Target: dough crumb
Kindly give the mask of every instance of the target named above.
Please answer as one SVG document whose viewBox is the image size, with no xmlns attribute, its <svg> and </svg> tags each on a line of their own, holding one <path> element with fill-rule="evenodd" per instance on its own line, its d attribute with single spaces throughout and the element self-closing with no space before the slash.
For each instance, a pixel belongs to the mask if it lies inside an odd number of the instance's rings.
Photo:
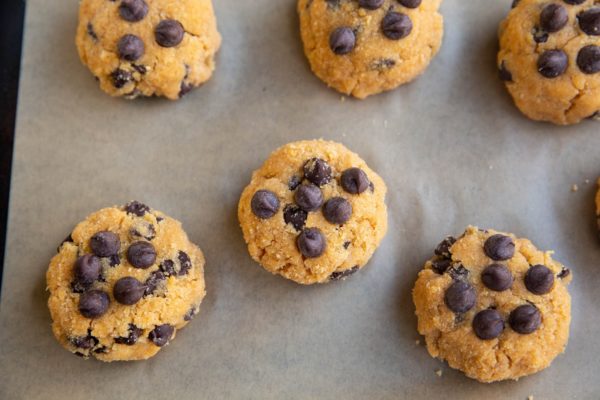
<svg viewBox="0 0 600 400">
<path fill-rule="evenodd" d="M 441 369 L 437 369 L 435 372 L 438 377 L 440 377 L 444 374 L 443 373 Z"/>
<path fill-rule="evenodd" d="M 416 346 L 420 345 L 420 340 L 417 339 L 415 342 L 415 345 L 418 345 Z"/>
<path fill-rule="evenodd" d="M 571 190 L 573 192 L 577 192 L 578 190 L 578 186 L 577 184 L 573 184 Z"/>
</svg>

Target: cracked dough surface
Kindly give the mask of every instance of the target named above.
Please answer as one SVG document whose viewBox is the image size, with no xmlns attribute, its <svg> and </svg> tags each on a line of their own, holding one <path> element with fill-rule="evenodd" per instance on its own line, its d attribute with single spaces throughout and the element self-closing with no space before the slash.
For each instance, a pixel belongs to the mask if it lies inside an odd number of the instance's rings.
<svg viewBox="0 0 600 400">
<path fill-rule="evenodd" d="M 477 296 L 476 305 L 463 315 L 456 315 L 445 305 L 444 296 L 453 279 L 449 271 L 439 274 L 432 269 L 432 262 L 441 257 L 435 257 L 428 261 L 419 275 L 413 291 L 419 333 L 425 336 L 427 348 L 431 356 L 447 361 L 451 367 L 462 371 L 469 377 L 485 382 L 519 378 L 539 371 L 549 366 L 555 357 L 563 352 L 568 340 L 570 320 L 570 296 L 566 287 L 572 276 L 568 273 L 562 278 L 557 277 L 563 270 L 563 266 L 551 258 L 552 251 L 539 251 L 529 240 L 509 235 L 515 243 L 514 257 L 501 263 L 508 267 L 514 278 L 512 288 L 501 292 L 492 291 L 481 283 L 481 271 L 493 261 L 484 253 L 483 246 L 486 239 L 497 232 L 492 230 L 482 231 L 470 226 L 450 249 L 452 265 L 462 264 L 469 272 L 466 279 L 475 289 Z M 473 332 L 472 323 L 475 313 L 495 306 L 505 322 L 505 328 L 497 338 L 489 340 L 479 339 Z M 541 312 L 542 320 L 540 328 L 531 334 L 524 335 L 513 331 L 507 321 L 509 313 L 519 306 L 528 303 L 532 304 Z M 544 295 L 536 295 L 528 291 L 524 284 L 524 276 L 530 265 L 543 264 L 555 274 L 554 286 L 550 292 Z"/>
<path fill-rule="evenodd" d="M 59 246 L 58 253 L 51 260 L 47 273 L 47 289 L 50 293 L 48 304 L 52 319 L 52 330 L 59 343 L 68 350 L 82 357 L 94 357 L 103 361 L 134 360 L 146 359 L 156 354 L 161 348 L 153 343 L 148 336 L 156 326 L 168 324 L 175 328 L 172 339 L 178 329 L 183 328 L 196 313 L 205 294 L 204 271 L 204 256 L 200 249 L 189 241 L 179 222 L 155 210 L 150 210 L 141 216 L 125 212 L 122 207 L 110 207 L 93 213 L 75 227 L 68 239 Z M 101 258 L 102 268 L 101 279 L 94 282 L 90 289 L 106 291 L 110 299 L 108 310 L 99 318 L 92 319 L 82 316 L 78 309 L 80 294 L 73 290 L 74 274 L 74 264 L 79 256 L 91 253 L 90 238 L 99 231 L 109 231 L 118 235 L 121 243 L 117 265 L 111 265 L 109 258 Z M 158 271 L 166 260 L 173 260 L 175 270 L 181 271 L 177 260 L 181 251 L 188 255 L 191 265 L 184 275 L 172 274 L 161 280 L 156 280 L 155 289 L 133 305 L 123 305 L 115 301 L 112 288 L 118 279 L 129 276 L 145 282 Z M 134 268 L 128 261 L 125 253 L 132 242 L 140 240 L 139 232 L 150 238 L 157 254 L 155 263 L 147 269 Z M 140 330 L 138 339 L 132 344 L 119 344 L 117 338 L 128 337 L 131 324 Z M 77 341 L 92 344 L 82 347 L 77 345 Z M 148 235 L 151 231 L 154 237 Z"/>
<path fill-rule="evenodd" d="M 550 122 L 561 125 L 575 124 L 586 118 L 592 117 L 600 111 L 600 73 L 584 74 L 577 65 L 576 61 L 579 50 L 587 45 L 600 45 L 600 36 L 587 35 L 579 27 L 577 15 L 583 11 L 599 5 L 598 1 L 588 0 L 579 5 L 571 5 L 562 1 L 534 0 L 520 0 L 500 25 L 500 49 L 497 60 L 499 69 L 503 66 L 512 76 L 512 80 L 505 83 L 517 107 L 530 119 Z M 548 40 L 544 43 L 535 43 L 534 34 L 539 24 L 542 7 L 554 3 L 564 6 L 568 12 L 568 24 L 558 32 L 548 33 Z M 546 78 L 539 73 L 537 67 L 538 58 L 545 50 L 561 49 L 568 55 L 568 67 L 565 73 L 555 78 Z"/>
<path fill-rule="evenodd" d="M 216 20 L 211 0 L 145 0 L 148 6 L 147 16 L 137 22 L 126 22 L 119 14 L 120 1 L 94 0 L 81 0 L 78 26 L 76 36 L 76 44 L 81 60 L 99 81 L 101 89 L 112 96 L 123 96 L 127 98 L 134 98 L 140 96 L 162 96 L 172 99 L 177 99 L 194 87 L 198 86 L 210 78 L 215 67 L 214 56 L 220 47 L 221 37 L 217 30 Z M 174 47 L 162 47 L 156 42 L 154 32 L 156 25 L 164 19 L 174 19 L 181 23 L 185 32 L 182 42 Z M 141 58 L 133 62 L 120 59 L 117 50 L 117 43 L 125 34 L 132 34 L 141 38 L 145 46 L 145 52 Z M 128 78 L 122 87 L 116 87 L 113 74 L 116 70 L 123 70 Z"/>
<path fill-rule="evenodd" d="M 412 9 L 403 6 L 396 0 L 385 0 L 380 8 L 374 10 L 360 9 L 356 0 L 298 0 L 301 35 L 305 52 L 313 72 L 329 86 L 342 93 L 362 99 L 374 94 L 393 89 L 400 85 L 412 80 L 423 72 L 440 48 L 443 35 L 443 16 L 437 11 L 442 0 L 424 0 L 418 8 Z M 401 40 L 392 40 L 383 35 L 381 28 L 382 19 L 390 9 L 408 15 L 413 25 L 412 32 Z M 337 55 L 330 49 L 329 40 L 332 30 L 342 26 L 351 27 L 356 33 L 356 45 L 353 51 L 345 55 Z"/>
<path fill-rule="evenodd" d="M 313 140 L 290 143 L 274 151 L 261 167 L 253 173 L 250 184 L 243 190 L 238 207 L 238 217 L 250 255 L 267 270 L 302 284 L 325 283 L 348 275 L 363 267 L 367 263 L 387 232 L 387 209 L 385 204 L 386 184 L 359 156 L 340 144 L 321 140 Z M 292 224 L 284 222 L 283 211 L 286 205 L 294 204 L 294 190 L 290 190 L 290 178 L 303 176 L 302 168 L 306 161 L 315 157 L 323 159 L 331 166 L 333 178 L 321 188 L 325 201 L 338 195 L 348 200 L 352 206 L 352 217 L 342 226 L 332 224 L 325 219 L 321 210 L 308 213 L 305 227 L 318 227 L 323 233 L 327 242 L 324 254 L 316 258 L 304 258 L 295 244 L 299 233 Z M 253 214 L 251 207 L 252 196 L 258 191 L 267 189 L 276 194 L 280 202 L 279 211 L 270 219 L 260 219 Z M 340 174 L 348 168 L 360 168 L 365 172 L 373 187 L 360 194 L 350 194 L 344 191 L 339 182 Z"/>
</svg>

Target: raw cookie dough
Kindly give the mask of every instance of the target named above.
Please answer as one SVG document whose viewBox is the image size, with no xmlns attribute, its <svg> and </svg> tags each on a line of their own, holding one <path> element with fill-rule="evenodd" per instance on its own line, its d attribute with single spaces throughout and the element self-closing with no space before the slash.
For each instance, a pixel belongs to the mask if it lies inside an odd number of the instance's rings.
<svg viewBox="0 0 600 400">
<path fill-rule="evenodd" d="M 189 241 L 179 222 L 138 202 L 132 202 L 123 207 L 106 208 L 92 214 L 76 226 L 72 233 L 58 248 L 58 254 L 52 258 L 47 273 L 47 286 L 50 293 L 48 304 L 53 322 L 52 329 L 56 338 L 66 349 L 84 358 L 93 357 L 105 361 L 148 359 L 154 355 L 175 336 L 177 330 L 183 328 L 199 310 L 199 305 L 205 294 L 204 271 L 204 258 L 200 249 Z"/>
<path fill-rule="evenodd" d="M 446 360 L 451 367 L 461 370 L 469 377 L 485 382 L 519 378 L 539 371 L 549 366 L 553 359 L 563 352 L 568 340 L 570 320 L 570 296 L 565 286 L 571 281 L 570 271 L 551 258 L 552 251 L 544 252 L 539 250 L 528 240 L 491 230 L 483 231 L 469 226 L 461 238 L 448 237 L 436 247 L 434 257 L 426 263 L 419 275 L 413 291 L 419 333 L 425 336 L 427 348 L 431 356 Z"/>
<path fill-rule="evenodd" d="M 113 96 L 121 96 L 132 99 L 141 96 L 164 96 L 170 99 L 177 99 L 209 79 L 215 67 L 214 56 L 220 46 L 221 38 L 217 28 L 211 0 L 82 0 L 80 5 L 76 44 L 82 61 L 99 81 L 102 90 Z"/>
<path fill-rule="evenodd" d="M 595 200 L 596 206 L 596 215 L 598 227 L 599 234 L 600 232 L 600 177 L 597 182 L 598 184 L 598 191 L 597 191 Z"/>
<path fill-rule="evenodd" d="M 238 216 L 250 255 L 267 270 L 302 284 L 323 283 L 344 278 L 362 268 L 368 261 L 387 232 L 387 211 L 384 200 L 387 189 L 383 181 L 359 156 L 340 144 L 321 140 L 313 140 L 290 143 L 274 151 L 261 168 L 254 172 L 250 183 L 242 193 L 238 208 Z"/>
<path fill-rule="evenodd" d="M 600 2 L 593 0 L 521 0 L 514 2 L 513 8 L 500 26 L 500 49 L 497 60 L 501 78 L 505 83 L 517 106 L 530 119 L 550 122 L 561 125 L 575 124 L 586 118 L 600 118 Z"/>
<path fill-rule="evenodd" d="M 305 52 L 314 73 L 327 84 L 342 93 L 362 99 L 374 94 L 393 89 L 400 85 L 410 81 L 422 73 L 440 48 L 443 35 L 443 16 L 437 11 L 442 0 L 298 0 L 301 35 Z"/>
</svg>

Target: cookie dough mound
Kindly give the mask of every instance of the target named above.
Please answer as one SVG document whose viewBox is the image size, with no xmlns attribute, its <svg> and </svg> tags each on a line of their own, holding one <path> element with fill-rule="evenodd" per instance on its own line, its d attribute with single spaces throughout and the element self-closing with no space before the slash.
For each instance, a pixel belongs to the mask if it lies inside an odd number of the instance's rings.
<svg viewBox="0 0 600 400">
<path fill-rule="evenodd" d="M 438 10 L 442 0 L 298 0 L 301 35 L 305 52 L 314 73 L 327 84 L 342 93 L 362 99 L 374 94 L 393 89 L 400 85 L 412 80 L 423 72 L 440 48 L 443 34 L 443 18 Z"/>
<path fill-rule="evenodd" d="M 132 99 L 141 96 L 162 96 L 172 99 L 177 99 L 209 79 L 215 67 L 214 56 L 220 46 L 221 38 L 217 28 L 211 0 L 81 0 L 76 43 L 81 60 L 100 82 L 101 89 L 112 96 L 121 96 Z"/>
<path fill-rule="evenodd" d="M 83 358 L 94 357 L 102 361 L 139 360 L 150 358 L 174 338 L 178 329 L 183 328 L 199 310 L 200 303 L 205 294 L 204 271 L 204 258 L 200 249 L 189 241 L 179 222 L 138 202 L 133 202 L 123 207 L 106 208 L 92 214 L 76 226 L 72 233 L 58 248 L 58 254 L 52 258 L 47 273 L 47 286 L 50 293 L 48 304 L 53 322 L 52 327 L 55 337 L 66 349 Z"/>
<path fill-rule="evenodd" d="M 552 251 L 544 252 L 539 250 L 528 240 L 491 230 L 483 231 L 469 226 L 461 238 L 448 237 L 436 247 L 434 257 L 426 263 L 419 275 L 413 291 L 419 333 L 425 336 L 427 348 L 431 356 L 446 360 L 451 367 L 461 370 L 469 377 L 484 382 L 515 379 L 537 372 L 549 366 L 555 357 L 563 352 L 568 340 L 570 320 L 570 296 L 565 286 L 571 281 L 570 271 L 551 258 Z"/>
<path fill-rule="evenodd" d="M 302 284 L 323 283 L 344 278 L 362 268 L 369 260 L 387 231 L 387 211 L 384 200 L 387 189 L 382 179 L 357 155 L 340 144 L 321 140 L 292 142 L 274 151 L 259 170 L 254 172 L 250 183 L 242 193 L 238 208 L 238 216 L 250 255 L 266 269 L 273 273 Z"/>
<path fill-rule="evenodd" d="M 598 118 L 600 114 L 600 4 L 593 0 L 521 0 L 514 3 L 514 7 L 500 26 L 500 49 L 497 60 L 501 78 L 505 83 L 517 107 L 530 119 L 550 122 L 561 125 L 575 124 L 586 118 Z"/>
</svg>

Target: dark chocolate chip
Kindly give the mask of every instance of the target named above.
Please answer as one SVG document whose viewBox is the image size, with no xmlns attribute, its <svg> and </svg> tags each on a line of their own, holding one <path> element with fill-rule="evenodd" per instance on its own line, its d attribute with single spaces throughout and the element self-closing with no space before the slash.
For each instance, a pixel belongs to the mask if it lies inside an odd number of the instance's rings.
<svg viewBox="0 0 600 400">
<path fill-rule="evenodd" d="M 187 275 L 192 266 L 192 263 L 190 258 L 187 253 L 183 252 L 184 251 L 179 251 L 178 255 L 178 259 L 180 264 L 180 268 L 178 274 L 180 276 Z"/>
<path fill-rule="evenodd" d="M 358 265 L 346 270 L 333 272 L 330 276 L 330 280 L 333 281 L 340 280 L 345 278 L 353 274 L 359 270 L 359 266 Z"/>
<path fill-rule="evenodd" d="M 379 8 L 383 5 L 384 1 L 385 0 L 360 0 L 358 1 L 359 7 L 371 10 L 375 10 Z"/>
<path fill-rule="evenodd" d="M 95 41 L 99 40 L 98 39 L 98 37 L 91 22 L 90 21 L 87 25 L 87 32 L 90 37 Z"/>
<path fill-rule="evenodd" d="M 453 262 L 449 259 L 439 259 L 441 260 L 436 260 L 432 261 L 432 268 L 436 273 L 440 274 L 444 274 L 450 267 L 452 263 Z"/>
<path fill-rule="evenodd" d="M 460 280 L 464 281 L 468 278 L 469 274 L 469 270 L 468 270 L 461 264 L 457 265 L 454 265 L 448 269 L 448 273 L 449 273 L 453 280 Z"/>
<path fill-rule="evenodd" d="M 132 243 L 127 251 L 127 259 L 132 266 L 136 268 L 145 269 L 153 265 L 156 260 L 156 252 L 153 245 L 151 243 L 142 241 Z"/>
<path fill-rule="evenodd" d="M 547 32 L 538 27 L 535 27 L 532 34 L 533 34 L 534 41 L 537 43 L 544 43 L 548 41 L 549 35 Z"/>
<path fill-rule="evenodd" d="M 102 271 L 102 266 L 99 258 L 95 256 L 90 254 L 86 254 L 78 258 L 75 263 L 74 272 L 75 281 L 84 287 L 88 287 L 92 284 L 99 279 Z"/>
<path fill-rule="evenodd" d="M 396 61 L 393 59 L 388 58 L 384 58 L 382 59 L 378 59 L 372 62 L 370 66 L 371 68 L 372 69 L 381 71 L 392 68 L 396 65 Z"/>
<path fill-rule="evenodd" d="M 474 288 L 466 282 L 458 280 L 452 283 L 446 291 L 444 298 L 446 306 L 455 313 L 463 313 L 468 311 L 476 304 L 476 293 Z"/>
<path fill-rule="evenodd" d="M 318 186 L 322 186 L 326 184 L 331 180 L 332 176 L 332 170 L 330 166 L 327 162 L 322 159 L 318 158 L 312 158 L 305 163 L 303 167 L 305 178 L 311 182 Z"/>
<path fill-rule="evenodd" d="M 299 186 L 301 182 L 301 178 L 295 175 L 291 177 L 288 183 L 288 186 L 289 190 L 293 191 L 294 190 Z"/>
<path fill-rule="evenodd" d="M 111 73 L 111 77 L 113 85 L 115 88 L 119 89 L 123 87 L 129 82 L 133 80 L 131 73 L 128 71 L 120 69 L 116 69 Z"/>
<path fill-rule="evenodd" d="M 352 207 L 350 203 L 345 199 L 341 197 L 334 197 L 327 201 L 323 207 L 323 215 L 327 221 L 333 224 L 341 225 L 348 221 L 351 217 L 352 213 Z"/>
<path fill-rule="evenodd" d="M 165 260 L 160 264 L 159 269 L 163 272 L 168 276 L 176 274 L 175 265 L 173 261 L 169 259 Z"/>
<path fill-rule="evenodd" d="M 472 325 L 474 332 L 479 339 L 486 340 L 490 340 L 498 337 L 504 329 L 504 322 L 499 312 L 493 309 L 487 309 L 481 311 L 475 315 Z"/>
<path fill-rule="evenodd" d="M 568 66 L 568 56 L 564 51 L 560 50 L 547 50 L 539 56 L 537 63 L 538 71 L 541 75 L 547 78 L 555 78 L 563 74 L 566 70 Z"/>
<path fill-rule="evenodd" d="M 348 249 L 351 244 L 351 242 L 349 241 L 345 241 L 343 245 L 344 249 Z"/>
<path fill-rule="evenodd" d="M 134 35 L 130 34 L 126 34 L 118 41 L 117 46 L 118 54 L 121 59 L 128 61 L 135 61 L 142 57 L 144 53 L 145 49 L 144 42 L 138 37 Z"/>
<path fill-rule="evenodd" d="M 512 8 L 514 8 L 519 4 L 520 0 L 513 0 L 511 7 Z"/>
<path fill-rule="evenodd" d="M 136 228 L 135 226 L 130 229 L 130 235 L 134 238 L 143 238 L 149 241 L 153 240 L 156 236 L 156 230 L 152 224 L 144 221 L 143 223 L 139 224 L 138 223 Z M 140 230 L 144 230 L 146 232 L 140 232 Z"/>
<path fill-rule="evenodd" d="M 183 40 L 184 34 L 184 29 L 180 22 L 172 19 L 166 19 L 168 20 L 163 20 L 156 26 L 155 31 L 155 39 L 158 44 L 163 47 L 168 47 L 166 48 L 177 46 Z"/>
<path fill-rule="evenodd" d="M 340 181 L 342 188 L 347 192 L 353 194 L 358 194 L 362 193 L 368 189 L 370 182 L 366 173 L 362 170 L 358 168 L 350 168 L 343 171 L 341 176 Z"/>
<path fill-rule="evenodd" d="M 438 256 L 447 258 L 451 258 L 452 254 L 451 255 L 450 249 L 457 240 L 456 238 L 452 236 L 447 236 L 443 241 L 438 244 L 434 251 L 434 253 Z"/>
<path fill-rule="evenodd" d="M 481 275 L 481 279 L 485 286 L 494 291 L 504 291 L 508 289 L 512 286 L 513 282 L 513 277 L 510 271 L 507 266 L 500 264 L 495 263 L 486 267 L 483 271 Z"/>
<path fill-rule="evenodd" d="M 195 306 L 193 306 L 193 307 L 189 309 L 187 313 L 183 316 L 184 321 L 188 321 L 192 320 L 192 319 L 197 312 L 197 310 Z"/>
<path fill-rule="evenodd" d="M 499 69 L 499 76 L 502 81 L 508 82 L 512 82 L 513 80 L 512 74 L 507 68 L 504 61 L 502 61 L 502 62 Z"/>
<path fill-rule="evenodd" d="M 102 231 L 93 235 L 90 240 L 90 246 L 94 254 L 100 257 L 108 257 L 113 255 L 118 254 L 121 245 L 120 241 L 119 236 L 114 233 L 107 231 Z"/>
<path fill-rule="evenodd" d="M 84 285 L 75 280 L 71 282 L 71 290 L 75 293 L 82 293 L 89 289 L 89 285 Z"/>
<path fill-rule="evenodd" d="M 564 0 L 565 3 L 572 5 L 579 5 L 585 2 L 587 0 Z"/>
<path fill-rule="evenodd" d="M 568 20 L 568 13 L 565 7 L 554 3 L 552 3 L 545 6 L 542 11 L 540 17 L 540 24 L 541 28 L 550 33 L 556 32 L 560 30 L 567 24 Z"/>
<path fill-rule="evenodd" d="M 303 230 L 300 234 L 297 239 L 297 246 L 302 255 L 307 258 L 315 258 L 321 256 L 325 252 L 326 246 L 326 242 L 325 238 L 320 229 L 316 228 L 308 228 Z"/>
<path fill-rule="evenodd" d="M 133 214 L 139 217 L 143 217 L 146 213 L 150 211 L 150 208 L 146 205 L 137 201 L 133 201 L 124 206 L 124 210 L 129 214 Z"/>
<path fill-rule="evenodd" d="M 73 239 L 70 233 L 61 243 L 58 247 L 57 250 L 57 252 L 60 252 L 60 248 L 61 248 L 63 244 L 68 243 L 72 243 L 73 241 Z"/>
<path fill-rule="evenodd" d="M 559 279 L 563 279 L 569 276 L 570 274 L 570 269 L 563 267 L 561 271 L 557 276 Z"/>
<path fill-rule="evenodd" d="M 174 327 L 168 324 L 164 324 L 155 327 L 155 329 L 150 332 L 148 338 L 157 346 L 161 347 L 168 343 L 173 335 L 174 331 Z"/>
<path fill-rule="evenodd" d="M 578 16 L 579 25 L 582 31 L 588 35 L 595 36 L 600 36 L 600 7 L 595 7 L 581 13 Z"/>
<path fill-rule="evenodd" d="M 338 55 L 344 55 L 350 53 L 354 49 L 356 42 L 356 38 L 355 34 L 351 28 L 347 27 L 339 27 L 333 31 L 330 35 L 329 42 L 330 47 L 333 52 Z"/>
<path fill-rule="evenodd" d="M 144 65 L 132 63 L 131 65 L 134 70 L 135 70 L 142 75 L 144 75 L 147 71 L 146 66 Z"/>
<path fill-rule="evenodd" d="M 267 219 L 273 217 L 278 211 L 280 204 L 279 200 L 276 194 L 270 191 L 266 190 L 258 190 L 254 195 L 251 201 L 251 208 L 254 214 L 259 218 L 263 219 Z"/>
<path fill-rule="evenodd" d="M 554 284 L 554 275 L 551 270 L 547 267 L 543 265 L 536 265 L 530 268 L 529 268 L 525 276 L 524 280 L 526 288 L 531 292 L 537 295 L 541 295 L 549 293 L 552 289 Z"/>
<path fill-rule="evenodd" d="M 164 218 L 159 216 L 157 216 L 156 219 L 157 222 L 159 223 L 164 220 Z"/>
<path fill-rule="evenodd" d="M 115 343 L 119 344 L 130 345 L 134 345 L 142 334 L 143 330 L 139 328 L 135 325 L 133 324 L 129 324 L 128 332 L 128 336 L 126 337 L 117 337 L 114 339 Z"/>
<path fill-rule="evenodd" d="M 530 334 L 537 330 L 541 324 L 541 314 L 537 308 L 529 304 L 525 304 L 518 307 L 511 312 L 509 318 L 509 324 L 513 330 L 521 334 Z"/>
<path fill-rule="evenodd" d="M 484 246 L 484 251 L 489 258 L 496 261 L 502 261 L 507 260 L 513 257 L 515 248 L 515 245 L 512 239 L 508 236 L 500 234 L 496 234 L 491 236 L 485 241 Z"/>
<path fill-rule="evenodd" d="M 415 8 L 419 7 L 420 3 L 421 5 L 422 0 L 398 0 L 400 4 L 404 6 L 405 7 L 414 9 Z"/>
<path fill-rule="evenodd" d="M 150 275 L 148 279 L 146 280 L 145 285 L 146 288 L 144 294 L 146 296 L 153 294 L 157 288 L 165 279 L 165 275 L 160 271 L 155 271 L 150 274 Z M 162 268 L 162 263 L 161 266 Z"/>
<path fill-rule="evenodd" d="M 301 185 L 296 192 L 294 197 L 296 202 L 300 208 L 307 212 L 314 211 L 320 208 L 323 203 L 323 195 L 319 187 L 310 183 Z"/>
<path fill-rule="evenodd" d="M 587 45 L 580 50 L 577 57 L 577 64 L 581 71 L 586 74 L 592 74 L 600 72 L 600 46 L 592 45 Z"/>
<path fill-rule="evenodd" d="M 73 354 L 77 356 L 82 358 L 86 358 L 86 360 L 88 356 L 87 356 L 84 354 L 80 352 L 74 352 Z"/>
<path fill-rule="evenodd" d="M 114 286 L 113 291 L 113 295 L 116 301 L 122 304 L 127 305 L 132 305 L 137 303 L 143 296 L 146 289 L 145 285 L 133 277 L 124 277 L 117 280 Z"/>
<path fill-rule="evenodd" d="M 99 340 L 88 332 L 87 336 L 78 337 L 74 337 L 70 338 L 70 341 L 72 345 L 78 348 L 85 349 L 91 349 L 95 347 L 99 342 Z"/>
<path fill-rule="evenodd" d="M 394 40 L 398 40 L 403 38 L 407 36 L 411 33 L 413 26 L 411 19 L 407 15 L 392 11 L 386 14 L 382 21 L 381 26 L 384 35 L 389 39 Z"/>
<path fill-rule="evenodd" d="M 108 257 L 109 266 L 113 267 L 119 265 L 120 263 L 120 256 L 117 254 Z"/>
<path fill-rule="evenodd" d="M 80 313 L 87 318 L 96 318 L 101 316 L 108 310 L 109 304 L 109 298 L 108 294 L 100 290 L 91 290 L 81 294 L 80 296 L 78 308 Z"/>
<path fill-rule="evenodd" d="M 121 17 L 125 20 L 129 22 L 137 22 L 143 19 L 146 15 L 148 11 L 148 6 L 144 0 L 123 0 L 119 8 L 119 12 Z"/>
<path fill-rule="evenodd" d="M 178 95 L 179 97 L 180 98 L 184 96 L 190 92 L 195 88 L 195 86 L 189 83 L 182 81 L 180 86 L 180 90 Z"/>
</svg>

